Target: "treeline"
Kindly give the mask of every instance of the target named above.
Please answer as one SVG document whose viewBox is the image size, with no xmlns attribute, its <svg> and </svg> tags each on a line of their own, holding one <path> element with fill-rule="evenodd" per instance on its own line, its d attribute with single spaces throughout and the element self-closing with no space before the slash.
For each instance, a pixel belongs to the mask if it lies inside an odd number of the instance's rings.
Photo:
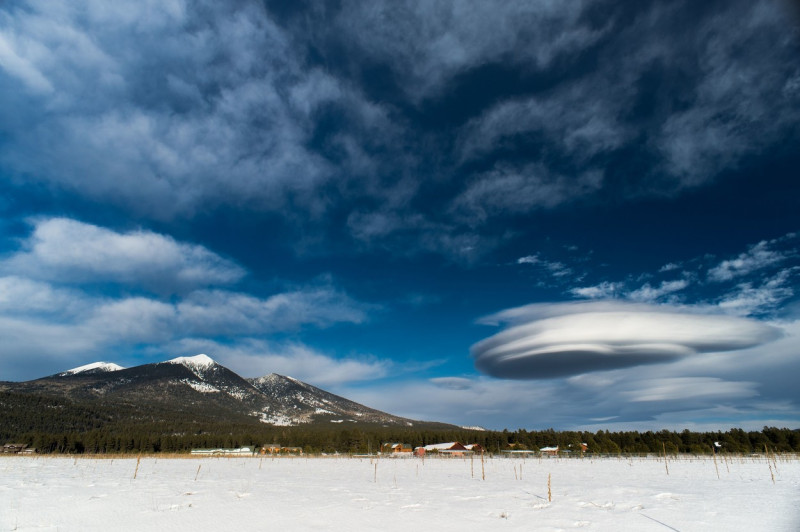
<svg viewBox="0 0 800 532">
<path fill-rule="evenodd" d="M 408 443 L 414 447 L 443 442 L 458 441 L 465 443 L 479 443 L 487 452 L 496 453 L 505 450 L 537 450 L 543 447 L 557 446 L 563 450 L 579 450 L 582 442 L 587 444 L 589 453 L 606 454 L 631 453 L 682 453 L 709 454 L 713 452 L 714 442 L 720 442 L 720 452 L 737 453 L 764 452 L 766 446 L 772 452 L 800 452 L 800 430 L 792 430 L 785 428 L 765 427 L 762 431 L 746 431 L 734 428 L 724 432 L 658 431 L 638 432 L 634 431 L 618 432 L 600 431 L 596 432 L 543 430 L 539 431 L 518 430 L 514 431 L 430 430 L 418 431 L 411 428 L 395 429 L 385 428 L 328 430 L 312 427 L 295 427 L 284 429 L 274 434 L 274 443 L 302 446 L 307 452 L 341 452 L 358 453 L 376 451 L 382 442 Z"/>
<path fill-rule="evenodd" d="M 366 453 L 379 451 L 382 442 L 399 442 L 416 446 L 453 441 L 479 444 L 491 454 L 506 450 L 535 450 L 548 446 L 558 446 L 563 450 L 579 450 L 581 442 L 588 445 L 588 452 L 602 454 L 633 453 L 711 453 L 715 441 L 721 444 L 721 452 L 731 453 L 776 452 L 800 452 L 800 431 L 785 428 L 765 427 L 759 432 L 733 428 L 725 432 L 659 431 L 636 432 L 528 430 L 478 431 L 463 429 L 423 429 L 415 427 L 387 427 L 361 424 L 357 427 L 321 423 L 294 427 L 276 427 L 259 423 L 253 418 L 242 418 L 228 421 L 212 418 L 202 420 L 155 407 L 144 409 L 136 405 L 116 404 L 112 407 L 50 397 L 0 392 L 0 443 L 23 443 L 36 448 L 41 453 L 183 453 L 195 448 L 258 446 L 269 444 L 302 447 L 306 453 Z"/>
<path fill-rule="evenodd" d="M 273 444 L 302 447 L 306 453 L 375 453 L 383 442 L 401 442 L 416 446 L 453 441 L 479 444 L 491 454 L 506 450 L 537 450 L 542 447 L 558 445 L 562 450 L 579 450 L 581 443 L 587 443 L 590 454 L 644 453 L 677 453 L 710 454 L 716 441 L 722 444 L 718 451 L 726 453 L 762 453 L 767 448 L 772 452 L 800 452 L 800 431 L 766 426 L 761 432 L 734 429 L 724 432 L 659 431 L 642 433 L 633 431 L 620 432 L 526 431 L 426 431 L 418 432 L 408 429 L 387 429 L 383 427 L 368 427 L 336 430 L 312 425 L 300 427 L 266 427 L 256 430 L 249 426 L 191 423 L 159 424 L 123 426 L 111 430 L 103 429 L 64 432 L 32 431 L 17 433 L 0 428 L 0 438 L 3 442 L 24 443 L 37 449 L 41 453 L 99 454 L 112 453 L 183 453 L 195 448 L 229 448 Z"/>
</svg>

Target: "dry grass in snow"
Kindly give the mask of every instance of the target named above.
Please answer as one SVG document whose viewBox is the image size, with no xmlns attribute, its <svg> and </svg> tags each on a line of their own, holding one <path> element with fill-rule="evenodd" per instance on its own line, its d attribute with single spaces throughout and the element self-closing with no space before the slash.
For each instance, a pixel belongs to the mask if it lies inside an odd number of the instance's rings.
<svg viewBox="0 0 800 532">
<path fill-rule="evenodd" d="M 668 460 L 668 475 L 663 458 L 487 459 L 483 481 L 480 460 L 460 459 L 278 458 L 198 458 L 130 457 L 109 459 L 54 457 L 0 457 L 0 530 L 41 531 L 132 530 L 186 531 L 207 530 L 459 530 L 604 530 L 669 531 L 747 530 L 800 531 L 800 461 L 794 455 L 772 458 L 750 457 L 682 457 Z"/>
</svg>

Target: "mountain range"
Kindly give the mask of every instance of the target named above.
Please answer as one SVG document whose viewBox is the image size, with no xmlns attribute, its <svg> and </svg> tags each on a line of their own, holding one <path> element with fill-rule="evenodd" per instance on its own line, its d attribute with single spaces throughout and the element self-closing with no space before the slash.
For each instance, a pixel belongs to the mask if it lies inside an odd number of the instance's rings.
<svg viewBox="0 0 800 532">
<path fill-rule="evenodd" d="M 179 417 L 183 419 L 265 424 L 275 426 L 324 425 L 405 427 L 428 428 L 456 428 L 448 424 L 407 419 L 373 409 L 290 377 L 272 374 L 257 378 L 244 378 L 201 353 L 191 357 L 181 357 L 162 362 L 126 368 L 108 362 L 96 362 L 46 377 L 26 382 L 0 382 L 0 391 L 18 395 L 32 395 L 96 405 L 110 411 L 126 412 L 145 417 L 150 416 L 153 420 Z"/>
</svg>

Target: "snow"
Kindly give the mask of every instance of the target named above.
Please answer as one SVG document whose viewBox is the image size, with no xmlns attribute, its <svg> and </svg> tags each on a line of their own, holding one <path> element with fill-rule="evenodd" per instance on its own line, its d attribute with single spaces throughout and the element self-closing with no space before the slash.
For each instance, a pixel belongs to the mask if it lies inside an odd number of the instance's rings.
<svg viewBox="0 0 800 532">
<path fill-rule="evenodd" d="M 239 388 L 229 387 L 224 390 L 226 394 L 238 400 L 243 401 L 247 399 L 251 394 L 249 391 L 243 390 Z"/>
<path fill-rule="evenodd" d="M 181 364 L 191 368 L 200 368 L 204 369 L 209 368 L 215 365 L 215 361 L 206 355 L 204 353 L 189 357 L 179 357 L 166 361 L 166 363 Z"/>
<path fill-rule="evenodd" d="M 72 375 L 92 370 L 109 371 L 116 371 L 125 369 L 125 368 L 114 363 L 105 362 L 99 361 L 74 368 L 61 373 L 60 375 L 63 376 Z"/>
<path fill-rule="evenodd" d="M 796 504 L 800 485 L 800 459 L 779 457 L 775 463 L 759 458 L 717 458 L 716 467 L 711 457 L 669 460 L 667 474 L 664 462 L 656 458 L 560 459 L 486 458 L 484 481 L 479 458 L 422 459 L 205 457 L 180 458 L 144 457 L 137 466 L 137 458 L 13 457 L 0 457 L 0 530 L 78 530 L 261 530 L 267 522 L 272 529 L 303 530 L 566 530 L 570 529 L 660 531 L 754 530 L 793 531 L 800 529 L 800 507 Z M 548 477 L 552 499 L 548 502 Z"/>
<path fill-rule="evenodd" d="M 192 380 L 188 379 L 181 379 L 179 382 L 186 384 L 195 390 L 202 393 L 217 393 L 221 391 L 219 389 L 207 383 Z"/>
<path fill-rule="evenodd" d="M 276 426 L 295 426 L 305 421 L 293 417 L 278 413 L 272 413 L 264 412 L 260 413 L 256 412 L 255 414 L 260 416 L 259 422 Z"/>
<path fill-rule="evenodd" d="M 430 444 L 423 447 L 427 451 L 448 450 L 454 446 L 457 442 L 446 442 L 448 443 Z"/>
</svg>

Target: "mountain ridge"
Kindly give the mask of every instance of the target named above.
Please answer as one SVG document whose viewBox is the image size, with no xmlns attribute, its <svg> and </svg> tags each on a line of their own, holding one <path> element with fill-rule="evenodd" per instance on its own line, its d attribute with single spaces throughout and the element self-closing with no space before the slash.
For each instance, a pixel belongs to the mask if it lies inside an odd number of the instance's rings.
<svg viewBox="0 0 800 532">
<path fill-rule="evenodd" d="M 294 378 L 273 373 L 261 377 L 245 378 L 203 354 L 124 368 L 109 362 L 95 362 L 42 378 L 21 382 L 0 382 L 0 391 L 55 397 L 100 404 L 111 409 L 120 406 L 169 417 L 177 415 L 192 420 L 214 419 L 284 427 L 305 425 L 338 424 L 354 427 L 368 425 L 395 427 L 455 427 L 449 424 L 403 418 L 355 402 Z"/>
</svg>

